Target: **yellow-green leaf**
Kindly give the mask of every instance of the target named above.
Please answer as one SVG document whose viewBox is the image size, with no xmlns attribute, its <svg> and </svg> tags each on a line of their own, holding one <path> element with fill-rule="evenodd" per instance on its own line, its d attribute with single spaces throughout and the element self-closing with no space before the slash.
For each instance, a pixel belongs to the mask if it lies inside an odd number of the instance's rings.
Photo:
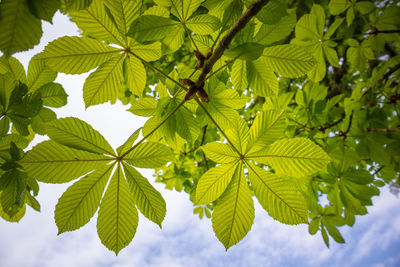
<svg viewBox="0 0 400 267">
<path fill-rule="evenodd" d="M 302 194 L 296 189 L 296 185 L 291 179 L 280 177 L 274 174 L 269 173 L 265 170 L 250 163 L 246 163 L 249 171 L 249 178 L 256 196 L 260 203 L 272 218 L 286 224 L 292 224 L 308 223 L 307 203 Z"/>
<path fill-rule="evenodd" d="M 128 184 L 123 175 L 122 169 L 119 165 L 112 178 L 101 203 L 97 223 L 97 231 L 101 241 L 107 248 L 115 252 L 116 256 L 120 250 L 129 244 L 135 235 L 138 222 L 138 213 L 134 205 L 135 205 L 133 196 L 128 187 Z"/>
<path fill-rule="evenodd" d="M 229 146 L 231 145 L 216 142 L 212 142 L 202 147 L 202 149 L 208 158 L 218 163 L 229 163 L 234 161 L 238 159 L 239 157 L 237 153 Z"/>
<path fill-rule="evenodd" d="M 131 107 L 131 108 L 127 110 L 129 111 L 136 115 L 141 116 L 148 117 L 153 116 L 156 114 L 157 108 L 157 103 L 158 103 L 154 98 L 150 97 L 146 97 L 134 102 Z"/>
<path fill-rule="evenodd" d="M 56 71 L 71 74 L 78 74 L 86 72 L 100 65 L 112 57 L 117 55 L 122 50 L 114 47 L 108 46 L 101 42 L 91 38 L 86 37 L 68 36 L 64 36 L 53 41 L 46 46 L 44 52 L 39 55 L 38 58 L 44 60 L 46 64 Z"/>
<path fill-rule="evenodd" d="M 134 53 L 146 61 L 153 61 L 158 60 L 161 56 L 162 55 L 161 50 L 161 43 L 159 42 L 153 42 L 155 43 L 143 45 L 136 43 L 130 48 L 133 53 Z"/>
<path fill-rule="evenodd" d="M 247 74 L 246 61 L 238 59 L 236 59 L 232 66 L 231 77 L 234 88 L 238 90 L 244 90 L 248 87 Z"/>
<path fill-rule="evenodd" d="M 27 7 L 26 0 L 3 0 L 0 5 L 0 25 L 2 25 L 0 32 L 0 49 L 7 57 L 17 52 L 27 50 L 38 44 L 42 35 L 41 21 L 33 16 Z"/>
<path fill-rule="evenodd" d="M 118 29 L 121 35 L 121 36 L 125 37 L 133 20 L 139 16 L 140 10 L 142 4 L 140 1 L 120 0 L 105 0 L 104 3 L 109 9 L 115 22 Z"/>
<path fill-rule="evenodd" d="M 174 154 L 173 150 L 166 146 L 162 144 L 153 142 L 147 142 L 140 144 L 134 149 L 125 156 L 124 159 L 126 161 L 130 164 L 137 167 L 144 168 L 156 168 L 161 166 L 170 161 L 174 158 Z"/>
<path fill-rule="evenodd" d="M 22 165 L 30 177 L 32 177 L 42 182 L 49 183 L 64 183 L 75 179 L 110 162 L 112 158 L 96 154 L 70 148 L 59 144 L 51 140 L 49 140 L 38 144 L 29 151 L 21 161 Z"/>
<path fill-rule="evenodd" d="M 179 22 L 172 20 L 168 18 L 151 15 L 143 15 L 134 21 L 131 25 L 128 35 L 133 38 L 140 42 L 155 41 L 159 41 L 168 36 L 176 36 L 177 34 L 181 30 L 181 26 Z"/>
<path fill-rule="evenodd" d="M 88 9 L 77 11 L 70 11 L 69 13 L 72 19 L 83 32 L 89 36 L 95 37 L 99 40 L 124 46 L 124 37 L 126 36 L 121 36 L 118 30 L 112 21 L 108 16 L 106 10 L 105 10 L 103 1 L 93 1 L 93 2 Z"/>
<path fill-rule="evenodd" d="M 65 91 L 61 84 L 55 83 L 48 83 L 44 85 L 38 90 L 40 92 L 42 101 L 44 106 L 55 107 L 61 107 L 67 104 L 67 98 L 68 96 Z"/>
<path fill-rule="evenodd" d="M 187 27 L 193 31 L 195 33 L 200 35 L 204 35 L 211 34 L 219 28 L 221 24 L 218 18 L 214 16 L 208 14 L 204 14 L 202 15 L 198 15 L 193 17 L 186 22 Z"/>
<path fill-rule="evenodd" d="M 215 234 L 227 250 L 241 240 L 250 231 L 254 218 L 254 207 L 250 189 L 248 187 L 244 174 L 242 165 L 240 164 L 236 171 L 232 180 L 227 189 L 217 201 L 212 216 L 212 223 Z"/>
<path fill-rule="evenodd" d="M 144 177 L 134 168 L 124 163 L 124 170 L 130 189 L 133 194 L 134 200 L 138 209 L 140 210 L 142 214 L 152 221 L 157 224 L 161 227 L 161 224 L 164 219 L 166 212 L 166 204 L 160 193 L 150 184 L 148 180 Z"/>
<path fill-rule="evenodd" d="M 127 55 L 127 56 L 124 62 L 126 68 L 125 77 L 125 81 L 127 85 L 131 92 L 140 97 L 141 97 L 146 84 L 146 71 L 141 61 L 135 57 L 131 55 Z"/>
<path fill-rule="evenodd" d="M 257 115 L 250 129 L 250 136 L 249 143 L 247 149 L 247 153 L 251 153 L 266 147 L 271 144 L 278 139 L 281 138 L 286 127 L 285 116 L 283 110 L 268 110 Z"/>
<path fill-rule="evenodd" d="M 92 126 L 85 122 L 78 119 L 78 118 L 69 117 L 67 118 L 63 118 L 47 123 L 46 128 L 46 132 L 49 137 L 53 140 L 61 144 L 72 148 L 86 151 L 100 154 L 104 154 L 113 155 L 114 151 L 110 145 L 100 133 L 92 128 Z"/>
<path fill-rule="evenodd" d="M 93 172 L 76 182 L 65 191 L 58 201 L 55 210 L 55 221 L 58 228 L 58 234 L 68 231 L 72 231 L 78 229 L 87 223 L 93 216 L 97 210 L 103 193 L 112 171 L 113 165 L 108 165 Z"/>
<path fill-rule="evenodd" d="M 331 160 L 327 154 L 322 149 L 322 148 L 315 144 L 310 139 L 300 137 L 300 138 L 285 139 L 276 141 L 270 145 L 267 149 L 252 153 L 247 154 L 246 158 L 269 165 L 280 175 L 285 175 L 293 177 L 303 177 L 323 170 Z"/>
<path fill-rule="evenodd" d="M 264 96 L 270 96 L 277 95 L 279 90 L 279 86 L 277 78 L 274 73 L 272 69 L 269 67 L 267 62 L 262 57 L 257 60 L 253 61 L 247 61 L 247 75 L 249 86 L 253 91 L 255 95 Z"/>
<path fill-rule="evenodd" d="M 249 128 L 247 122 L 239 116 L 238 117 L 236 121 L 236 126 L 232 128 L 230 128 L 226 130 L 226 134 L 229 139 L 234 147 L 235 147 L 242 155 L 246 147 L 250 136 L 249 135 Z"/>
<path fill-rule="evenodd" d="M 230 164 L 223 164 L 216 167 L 212 168 L 203 174 L 200 179 L 196 187 L 196 196 L 195 201 L 196 205 L 207 204 L 212 202 L 220 197 L 227 187 L 231 180 L 234 175 L 238 165 L 238 161 Z"/>
<path fill-rule="evenodd" d="M 304 75 L 315 65 L 315 61 L 313 57 L 306 51 L 301 47 L 294 45 L 279 45 L 265 48 L 262 55 L 269 67 L 280 75 L 284 77 L 292 78 L 296 78 Z"/>
<path fill-rule="evenodd" d="M 86 108 L 92 105 L 100 104 L 108 101 L 115 102 L 118 95 L 118 92 L 121 86 L 121 82 L 123 77 L 122 68 L 122 61 L 123 57 L 121 56 L 113 58 L 105 62 L 95 71 L 89 75 L 85 82 L 83 89 L 83 96 Z"/>
<path fill-rule="evenodd" d="M 44 63 L 44 61 L 37 59 L 39 55 L 35 55 L 30 61 L 28 69 L 27 81 L 27 85 L 30 91 L 32 92 L 37 90 L 41 87 L 46 84 L 54 81 L 57 76 L 57 72 L 56 72 Z"/>
</svg>

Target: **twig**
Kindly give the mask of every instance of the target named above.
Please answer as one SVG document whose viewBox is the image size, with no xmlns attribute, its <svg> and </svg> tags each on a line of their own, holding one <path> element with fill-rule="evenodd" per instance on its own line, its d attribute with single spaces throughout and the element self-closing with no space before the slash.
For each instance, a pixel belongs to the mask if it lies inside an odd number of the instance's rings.
<svg viewBox="0 0 400 267">
<path fill-rule="evenodd" d="M 365 131 L 370 132 L 400 132 L 400 128 L 391 129 L 381 128 L 365 128 Z"/>
<path fill-rule="evenodd" d="M 199 87 L 203 84 L 205 80 L 207 75 L 212 69 L 214 65 L 228 47 L 235 36 L 239 31 L 243 29 L 250 20 L 260 11 L 263 6 L 267 4 L 268 0 L 256 0 L 245 12 L 238 20 L 235 24 L 221 40 L 210 58 L 206 60 L 202 70 L 202 72 L 196 82 L 196 86 Z"/>
</svg>

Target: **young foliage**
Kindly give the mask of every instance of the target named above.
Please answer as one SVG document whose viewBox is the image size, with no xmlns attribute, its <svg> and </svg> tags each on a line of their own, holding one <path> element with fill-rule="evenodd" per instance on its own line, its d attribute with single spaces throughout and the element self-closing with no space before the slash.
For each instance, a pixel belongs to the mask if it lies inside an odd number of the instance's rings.
<svg viewBox="0 0 400 267">
<path fill-rule="evenodd" d="M 133 167 L 150 168 L 160 167 L 171 159 L 174 154 L 172 150 L 162 144 L 140 141 L 133 145 L 138 135 L 128 139 L 119 152 L 115 152 L 102 135 L 95 130 L 88 124 L 76 118 L 69 117 L 57 120 L 46 124 L 46 131 L 51 140 L 43 142 L 35 146 L 20 162 L 30 176 L 34 177 L 39 181 L 50 183 L 64 183 L 82 177 L 65 191 L 56 206 L 55 219 L 60 234 L 66 231 L 72 231 L 78 229 L 87 223 L 100 206 L 97 226 L 99 237 L 105 246 L 116 253 L 129 244 L 134 236 L 138 222 L 138 214 L 135 206 L 148 218 L 160 226 L 166 214 L 165 203 L 162 197 L 140 173 Z"/>
<path fill-rule="evenodd" d="M 60 198 L 54 213 L 59 233 L 75 230 L 86 224 L 99 208 L 97 227 L 102 244 L 116 253 L 132 241 L 138 224 L 138 209 L 146 217 L 161 227 L 167 209 L 161 194 L 134 168 L 157 168 L 157 181 L 165 183 L 167 188 L 188 193 L 199 217 L 211 217 L 215 234 L 227 250 L 241 240 L 250 230 L 254 220 L 253 194 L 272 218 L 286 224 L 309 223 L 310 235 L 320 230 L 324 241 L 329 247 L 329 235 L 338 243 L 345 242 L 337 227 L 355 224 L 355 215 L 364 215 L 382 185 L 398 186 L 400 169 L 398 102 L 400 98 L 398 78 L 400 66 L 398 54 L 400 21 L 400 9 L 393 0 L 378 5 L 365 1 L 330 0 L 313 4 L 302 1 L 248 0 L 243 1 L 163 0 L 146 1 L 112 0 L 9 1 L 0 2 L 1 17 L 0 49 L 4 55 L 0 60 L 0 216 L 10 221 L 18 221 L 25 213 L 25 203 L 39 211 L 40 206 L 34 198 L 39 190 L 36 180 L 48 183 L 63 183 L 78 179 Z M 86 107 L 120 99 L 133 114 L 149 118 L 143 127 L 132 134 L 122 146 L 114 150 L 103 137 L 88 124 L 76 118 L 57 119 L 52 109 L 67 104 L 67 96 L 62 86 L 53 82 L 58 72 L 79 74 L 91 71 L 83 87 L 83 96 Z M 41 34 L 41 19 L 51 22 L 53 14 L 60 8 L 80 28 L 81 36 L 65 36 L 51 42 L 29 64 L 27 77 L 22 66 L 11 54 L 29 49 L 39 42 Z M 35 134 L 47 134 L 51 140 L 38 144 L 25 155 L 23 151 Z M 143 138 L 136 142 L 141 130 Z"/>
</svg>

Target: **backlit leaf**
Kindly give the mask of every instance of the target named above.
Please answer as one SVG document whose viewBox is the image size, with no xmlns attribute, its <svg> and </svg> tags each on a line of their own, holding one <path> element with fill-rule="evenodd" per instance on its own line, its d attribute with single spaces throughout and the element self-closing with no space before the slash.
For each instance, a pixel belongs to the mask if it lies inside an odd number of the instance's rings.
<svg viewBox="0 0 400 267">
<path fill-rule="evenodd" d="M 327 154 L 318 146 L 308 139 L 298 137 L 300 138 L 285 139 L 276 141 L 270 145 L 267 149 L 252 153 L 247 154 L 246 158 L 272 166 L 276 173 L 282 175 L 287 175 L 293 177 L 303 177 L 316 172 L 322 171 L 331 160 Z"/>
<path fill-rule="evenodd" d="M 204 173 L 201 177 L 196 187 L 196 196 L 195 201 L 196 205 L 207 204 L 212 202 L 221 196 L 221 195 L 225 190 L 230 182 L 238 166 L 238 159 L 236 162 L 229 164 L 223 164 L 213 168 Z"/>
<path fill-rule="evenodd" d="M 39 181 L 50 183 L 63 183 L 71 181 L 87 173 L 92 170 L 100 167 L 106 164 L 112 160 L 110 157 L 87 152 L 66 147 L 50 140 L 40 143 L 27 153 L 21 161 L 21 163 L 30 177 L 33 177 Z"/>
<path fill-rule="evenodd" d="M 56 206 L 55 213 L 55 221 L 59 231 L 58 234 L 68 231 L 72 231 L 78 229 L 87 223 L 93 216 L 97 210 L 106 185 L 111 174 L 113 165 L 108 165 L 93 172 L 76 182 L 66 190 L 60 198 Z"/>
<path fill-rule="evenodd" d="M 148 180 L 144 177 L 134 168 L 130 166 L 125 164 L 124 166 L 124 170 L 130 189 L 133 194 L 134 200 L 137 207 L 141 212 L 144 215 L 149 219 L 160 226 L 161 229 L 161 224 L 164 219 L 166 212 L 166 204 L 160 193 L 150 184 Z"/>
<path fill-rule="evenodd" d="M 242 239 L 250 231 L 254 218 L 254 206 L 250 191 L 244 176 L 242 165 L 240 164 L 227 189 L 217 201 L 212 216 L 212 221 L 213 229 L 217 237 L 225 247 L 227 250 Z"/>
<path fill-rule="evenodd" d="M 247 165 L 249 172 L 249 178 L 252 184 L 256 196 L 260 203 L 272 218 L 286 224 L 293 224 L 308 223 L 307 204 L 303 196 L 296 188 L 296 184 L 288 178 L 283 178 L 273 174 L 269 173 L 265 170 L 250 163 Z"/>
<path fill-rule="evenodd" d="M 45 48 L 44 52 L 38 56 L 38 59 L 44 60 L 46 64 L 56 71 L 72 74 L 78 74 L 86 72 L 98 66 L 112 57 L 118 54 L 121 50 L 113 47 L 108 46 L 92 38 L 71 36 L 64 36 L 48 44 Z"/>
<path fill-rule="evenodd" d="M 117 255 L 121 249 L 128 245 L 134 237 L 138 223 L 138 213 L 134 205 L 134 199 L 132 194 L 129 189 L 128 184 L 123 175 L 122 169 L 119 165 L 112 178 L 101 203 L 97 223 L 97 231 L 101 241 L 107 248 L 115 252 Z"/>
<path fill-rule="evenodd" d="M 105 139 L 99 132 L 95 130 L 87 123 L 81 120 L 71 117 L 63 118 L 46 124 L 46 132 L 49 137 L 60 144 L 67 146 L 71 148 L 77 149 L 100 154 L 106 154 L 113 155 L 114 153 L 113 149 Z"/>
</svg>

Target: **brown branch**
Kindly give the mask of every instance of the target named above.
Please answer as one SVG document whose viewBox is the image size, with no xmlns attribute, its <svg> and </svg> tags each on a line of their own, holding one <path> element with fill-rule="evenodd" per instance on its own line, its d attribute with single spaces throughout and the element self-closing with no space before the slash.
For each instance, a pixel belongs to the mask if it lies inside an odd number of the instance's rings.
<svg viewBox="0 0 400 267">
<path fill-rule="evenodd" d="M 400 128 L 393 129 L 379 128 L 365 128 L 365 131 L 372 132 L 400 132 Z"/>
<path fill-rule="evenodd" d="M 211 71 L 214 65 L 228 47 L 235 36 L 239 31 L 243 29 L 250 20 L 260 11 L 263 6 L 267 4 L 268 0 L 256 0 L 245 12 L 238 20 L 235 24 L 229 31 L 221 40 L 210 58 L 206 60 L 202 70 L 202 72 L 196 82 L 196 86 L 201 86 L 204 82 L 208 73 Z"/>
</svg>

